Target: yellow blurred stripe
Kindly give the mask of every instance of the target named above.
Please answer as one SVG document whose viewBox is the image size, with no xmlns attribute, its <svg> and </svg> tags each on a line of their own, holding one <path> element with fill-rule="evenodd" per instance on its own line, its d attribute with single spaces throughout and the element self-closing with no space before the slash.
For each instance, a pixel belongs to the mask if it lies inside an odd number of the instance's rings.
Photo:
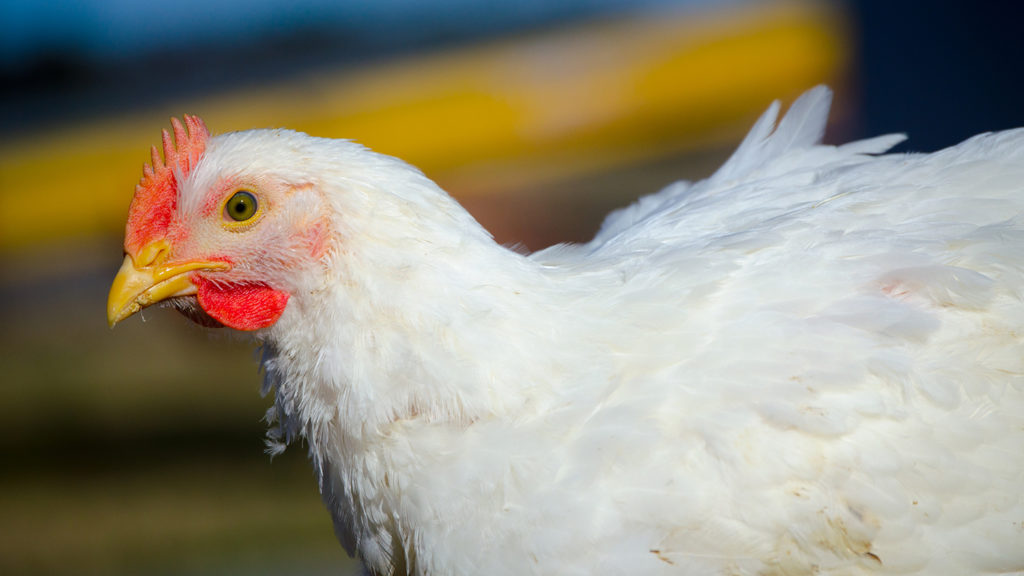
<svg viewBox="0 0 1024 576">
<path fill-rule="evenodd" d="M 737 118 L 750 119 L 776 98 L 789 98 L 816 83 L 838 81 L 845 62 L 845 37 L 840 15 L 821 3 L 779 2 L 733 12 L 646 14 L 453 51 L 410 58 L 376 67 L 301 77 L 285 85 L 226 93 L 123 117 L 84 123 L 0 145 L 0 249 L 9 249 L 45 239 L 117 230 L 121 225 L 140 169 L 168 116 L 186 112 L 201 115 L 214 132 L 283 126 L 322 136 L 353 138 L 379 151 L 404 158 L 461 194 L 528 185 L 536 179 L 557 178 L 637 161 L 711 137 L 732 138 L 738 134 Z M 504 186 L 495 184 L 496 178 L 513 182 Z"/>
</svg>

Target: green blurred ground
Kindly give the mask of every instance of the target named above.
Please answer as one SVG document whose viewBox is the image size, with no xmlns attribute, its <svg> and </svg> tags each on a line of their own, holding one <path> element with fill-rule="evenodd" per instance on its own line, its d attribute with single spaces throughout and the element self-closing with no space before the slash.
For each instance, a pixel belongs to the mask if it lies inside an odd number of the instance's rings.
<svg viewBox="0 0 1024 576">
<path fill-rule="evenodd" d="M 0 574 L 340 574 L 353 565 L 336 542 L 302 446 L 296 446 L 272 461 L 263 453 L 261 417 L 270 401 L 259 397 L 259 379 L 251 345 L 199 330 L 169 310 L 154 310 L 111 331 L 104 320 L 105 283 L 116 270 L 120 243 L 112 239 L 40 253 L 51 264 L 70 261 L 77 264 L 70 270 L 39 270 L 36 258 L 4 259 L 0 298 L 4 302 L 0 352 L 5 384 L 0 389 Z"/>
</svg>

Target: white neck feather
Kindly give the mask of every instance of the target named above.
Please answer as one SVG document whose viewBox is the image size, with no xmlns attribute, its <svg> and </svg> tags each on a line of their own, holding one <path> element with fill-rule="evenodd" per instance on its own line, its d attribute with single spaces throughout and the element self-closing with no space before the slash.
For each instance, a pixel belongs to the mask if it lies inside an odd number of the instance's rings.
<svg viewBox="0 0 1024 576">
<path fill-rule="evenodd" d="M 566 419 L 567 398 L 603 393 L 599 386 L 579 387 L 615 372 L 605 364 L 617 361 L 598 338 L 609 333 L 590 325 L 599 315 L 585 304 L 600 286 L 585 273 L 571 274 L 497 245 L 480 225 L 453 200 L 419 172 L 395 160 L 373 155 L 327 176 L 325 180 L 340 188 L 323 192 L 333 216 L 332 247 L 318 275 L 293 292 L 285 313 L 262 337 L 264 344 L 265 391 L 275 391 L 275 404 L 267 416 L 278 425 L 270 432 L 275 452 L 297 437 L 305 438 L 326 501 L 343 544 L 382 571 L 411 548 L 412 527 L 435 518 L 457 518 L 460 514 L 444 506 L 461 506 L 465 499 L 441 499 L 427 506 L 408 508 L 423 499 L 411 495 L 412 486 L 426 486 L 453 453 L 473 463 L 482 430 L 492 430 L 549 416 Z M 479 468 L 481 487 L 501 484 L 504 465 Z"/>
<path fill-rule="evenodd" d="M 275 389 L 276 401 L 270 417 L 278 419 L 280 439 L 286 443 L 300 435 L 306 437 L 315 460 L 322 459 L 331 434 L 362 440 L 383 434 L 392 422 L 410 420 L 460 426 L 495 416 L 506 417 L 530 411 L 530 406 L 550 399 L 537 397 L 532 383 L 543 379 L 530 376 L 548 368 L 531 364 L 530 358 L 558 358 L 549 351 L 561 326 L 560 307 L 548 298 L 559 291 L 547 289 L 553 280 L 538 263 L 496 244 L 485 230 L 451 198 L 414 169 L 389 158 L 373 156 L 384 164 L 389 178 L 345 172 L 345 191 L 328 191 L 326 196 L 335 215 L 335 246 L 327 258 L 319 284 L 292 295 L 287 311 L 264 337 L 265 390 Z M 500 335 L 533 333 L 535 338 L 511 342 Z M 374 180 L 387 182 L 388 190 L 370 188 Z"/>
</svg>

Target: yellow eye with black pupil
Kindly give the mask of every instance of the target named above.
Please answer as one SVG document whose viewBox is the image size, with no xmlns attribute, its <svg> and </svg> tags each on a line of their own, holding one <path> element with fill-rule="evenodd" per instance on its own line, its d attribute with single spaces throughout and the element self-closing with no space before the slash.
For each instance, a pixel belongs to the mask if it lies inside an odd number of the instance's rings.
<svg viewBox="0 0 1024 576">
<path fill-rule="evenodd" d="M 258 207 L 257 201 L 255 195 L 248 191 L 240 190 L 231 196 L 225 205 L 225 216 L 237 222 L 247 221 L 256 214 Z"/>
</svg>

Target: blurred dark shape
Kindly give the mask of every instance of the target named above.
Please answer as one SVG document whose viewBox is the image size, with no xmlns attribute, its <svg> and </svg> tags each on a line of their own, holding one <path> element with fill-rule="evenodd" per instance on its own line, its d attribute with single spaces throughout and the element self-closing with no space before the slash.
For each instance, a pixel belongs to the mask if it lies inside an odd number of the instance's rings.
<svg viewBox="0 0 1024 576">
<path fill-rule="evenodd" d="M 217 90 L 261 85 L 270 80 L 284 80 L 319 66 L 345 64 L 366 53 L 354 48 L 344 34 L 332 35 L 321 27 L 311 26 L 260 34 L 258 42 L 238 42 L 231 44 L 188 44 L 101 61 L 83 56 L 80 52 L 69 48 L 51 48 L 0 72 L 0 135 L 9 137 L 54 127 L 82 115 L 107 115 L 154 106 Z"/>
<path fill-rule="evenodd" d="M 893 2 L 885 0 L 852 0 L 850 12 L 858 29 L 854 35 L 859 62 L 860 110 L 859 137 L 894 132 L 906 132 L 910 139 L 898 149 L 910 151 L 931 151 L 952 145 L 978 133 L 1024 126 L 1024 107 L 1020 104 L 1024 85 L 1021 63 L 1024 58 L 1024 3 L 1008 0 L 981 2 L 942 0 L 931 2 Z"/>
<path fill-rule="evenodd" d="M 222 90 L 285 82 L 312 71 L 371 65 L 402 54 L 451 47 L 493 37 L 557 27 L 566 23 L 603 17 L 664 3 L 660 0 L 576 0 L 552 3 L 541 0 L 494 5 L 453 0 L 440 3 L 396 2 L 392 9 L 367 3 L 295 5 L 293 10 L 282 8 L 276 18 L 246 17 L 238 23 L 222 22 L 220 33 L 179 33 L 175 41 L 117 42 L 98 48 L 85 31 L 30 51 L 19 58 L 0 58 L 0 137 L 7 138 L 54 127 L 83 115 L 100 116 L 119 114 Z M 701 5 L 703 0 L 683 0 L 677 3 Z"/>
</svg>

